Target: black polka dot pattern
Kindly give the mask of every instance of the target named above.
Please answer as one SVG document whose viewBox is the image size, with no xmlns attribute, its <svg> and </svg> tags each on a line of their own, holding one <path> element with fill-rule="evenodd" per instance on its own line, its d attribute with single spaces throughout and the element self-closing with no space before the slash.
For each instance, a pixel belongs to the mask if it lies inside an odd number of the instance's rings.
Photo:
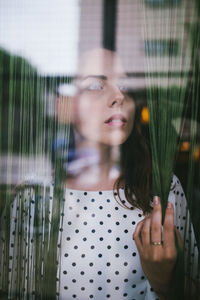
<svg viewBox="0 0 200 300">
<path fill-rule="evenodd" d="M 77 191 L 67 190 L 63 200 L 64 212 L 59 213 L 63 219 L 59 229 L 59 236 L 61 239 L 57 245 L 58 251 L 62 253 L 58 262 L 57 295 L 60 299 L 93 299 L 97 300 L 106 299 L 133 299 L 142 300 L 147 299 L 152 300 L 159 299 L 150 286 L 145 275 L 142 270 L 138 253 L 135 243 L 132 239 L 132 235 L 136 227 L 138 222 L 144 218 L 142 211 L 138 209 L 129 210 L 119 205 L 114 198 L 113 191 Z M 8 266 L 10 277 L 17 273 L 16 264 L 17 259 L 16 246 L 17 231 L 20 213 L 23 213 L 22 221 L 24 225 L 24 232 L 30 233 L 30 247 L 34 250 L 35 242 L 33 231 L 33 226 L 36 201 L 43 201 L 44 197 L 40 195 L 37 200 L 33 192 L 28 191 L 24 193 L 19 194 L 12 206 L 12 216 L 10 249 Z M 174 176 L 172 181 L 169 199 L 174 205 L 175 209 L 175 223 L 181 234 L 184 235 L 185 224 L 187 217 L 185 196 L 178 179 Z M 49 197 L 50 203 L 48 211 L 49 220 L 52 214 L 53 188 L 51 186 L 51 193 Z M 121 197 L 123 204 L 131 208 L 129 203 L 125 200 L 124 191 L 120 189 Z M 34 300 L 35 294 L 35 288 L 33 283 L 30 293 L 30 300 Z M 19 204 L 22 198 L 25 198 L 26 205 L 22 211 Z M 193 251 L 191 251 L 191 259 L 195 259 L 198 247 L 194 247 Z M 188 231 L 188 235 L 185 246 L 187 251 L 189 235 L 193 238 L 193 230 Z M 5 237 L 1 236 L 2 254 L 4 250 Z M 28 258 L 24 256 L 23 261 L 24 267 L 27 264 Z M 2 260 L 0 271 L 6 262 Z M 26 246 L 28 246 L 28 241 L 24 239 Z M 3 276 L 0 273 L 0 284 Z M 17 233 L 21 236 L 23 232 Z M 12 278 L 13 282 L 17 282 L 16 280 Z M 26 225 L 29 219 L 30 224 Z M 26 293 L 26 288 L 24 288 L 24 293 Z"/>
<path fill-rule="evenodd" d="M 143 271 L 139 262 L 139 255 L 135 244 L 132 239 L 132 235 L 137 224 L 143 217 L 141 210 L 129 210 L 117 204 L 112 191 L 99 191 L 95 192 L 83 191 L 73 191 L 73 195 L 67 190 L 66 197 L 66 201 L 64 214 L 67 221 L 63 223 L 62 242 L 61 273 L 67 270 L 66 276 L 61 276 L 60 285 L 60 294 L 63 299 L 67 296 L 73 298 L 74 294 L 79 299 L 131 299 L 134 295 L 137 300 L 144 299 L 144 297 L 140 290 L 146 291 L 146 283 Z M 72 277 L 76 278 L 76 283 L 70 280 Z M 77 223 L 77 213 L 80 217 Z M 136 288 L 131 287 L 134 283 Z M 66 289 L 66 281 L 68 289 Z M 130 207 L 128 203 L 125 204 Z"/>
</svg>

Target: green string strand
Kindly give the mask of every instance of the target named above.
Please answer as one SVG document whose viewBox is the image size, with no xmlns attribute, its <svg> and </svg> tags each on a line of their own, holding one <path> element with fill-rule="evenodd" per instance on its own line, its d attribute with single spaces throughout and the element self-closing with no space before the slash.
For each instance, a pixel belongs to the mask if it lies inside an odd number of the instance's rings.
<svg viewBox="0 0 200 300">
<path fill-rule="evenodd" d="M 187 199 L 188 209 L 190 213 L 190 217 L 188 221 L 189 233 L 191 232 L 192 224 L 192 220 L 191 215 L 193 214 L 192 207 L 193 207 L 194 187 L 195 165 L 194 155 L 197 142 L 197 135 L 198 113 L 200 108 L 199 103 L 199 90 L 200 84 L 199 73 L 200 75 L 199 60 L 200 39 L 199 32 L 199 24 L 193 23 L 191 26 L 190 34 L 191 38 L 192 58 L 192 79 L 190 84 L 192 85 L 191 92 L 191 111 L 190 120 L 191 118 L 190 127 L 190 147 L 188 169 L 188 174 L 189 174 L 187 182 Z M 188 283 L 188 293 L 191 297 L 192 292 L 193 294 L 192 287 L 192 278 L 191 274 L 193 274 L 193 270 L 195 267 L 191 262 L 190 256 L 194 251 L 194 246 L 191 242 L 191 234 L 190 233 L 188 243 L 187 247 L 189 248 L 187 260 L 187 274 L 189 274 Z M 198 266 L 198 274 L 195 274 L 196 278 L 195 279 L 199 277 L 200 271 Z M 196 298 L 198 295 L 196 293 Z"/>
<path fill-rule="evenodd" d="M 158 79 L 158 86 L 153 86 L 154 78 L 147 72 L 146 76 L 151 85 L 147 92 L 147 99 L 150 116 L 150 137 L 152 157 L 152 184 L 153 194 L 161 196 L 162 210 L 162 216 L 164 221 L 165 210 L 167 205 L 169 191 L 175 163 L 178 138 L 178 136 L 181 130 L 181 123 L 176 125 L 176 131 L 173 126 L 173 121 L 182 117 L 186 90 L 184 84 L 187 79 L 187 75 L 181 77 L 182 71 L 180 73 L 179 85 L 173 84 L 172 83 L 170 72 L 173 66 L 173 59 L 172 55 L 175 45 L 172 43 L 167 51 L 169 50 L 168 57 L 168 73 L 166 80 L 167 88 L 161 87 L 161 80 Z M 178 243 L 176 235 L 175 234 L 175 239 L 178 256 L 175 271 L 175 289 L 173 299 L 184 299 L 184 259 L 183 252 Z M 161 36 L 172 37 L 172 32 L 170 32 L 168 27 L 171 21 L 175 22 L 173 19 L 173 13 L 169 10 L 168 23 L 164 24 L 160 30 Z M 164 59 L 162 59 L 161 55 L 157 54 L 156 57 L 156 65 L 162 64 L 162 68 L 165 68 Z M 180 70 L 184 70 L 184 64 L 181 60 L 179 68 Z M 176 16 L 178 13 L 178 8 L 176 8 Z M 149 54 L 148 60 L 152 59 Z M 161 12 L 161 7 L 157 9 Z"/>
</svg>

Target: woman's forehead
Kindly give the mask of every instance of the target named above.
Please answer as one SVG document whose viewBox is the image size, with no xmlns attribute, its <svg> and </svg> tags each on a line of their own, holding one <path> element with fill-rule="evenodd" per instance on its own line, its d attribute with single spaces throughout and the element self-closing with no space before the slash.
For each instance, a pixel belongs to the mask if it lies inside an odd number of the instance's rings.
<svg viewBox="0 0 200 300">
<path fill-rule="evenodd" d="M 79 63 L 78 70 L 78 74 L 82 77 L 93 75 L 104 75 L 108 77 L 123 76 L 124 74 L 124 70 L 121 62 L 120 59 L 116 53 L 105 49 L 94 49 L 94 50 L 87 52 L 83 55 L 81 57 Z"/>
</svg>

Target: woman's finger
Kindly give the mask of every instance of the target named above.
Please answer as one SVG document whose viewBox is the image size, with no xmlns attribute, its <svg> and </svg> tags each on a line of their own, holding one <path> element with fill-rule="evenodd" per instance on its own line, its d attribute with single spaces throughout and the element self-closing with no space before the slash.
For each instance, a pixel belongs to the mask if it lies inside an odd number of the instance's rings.
<svg viewBox="0 0 200 300">
<path fill-rule="evenodd" d="M 157 242 L 161 242 L 161 227 L 162 215 L 160 199 L 158 196 L 155 196 L 154 199 L 154 206 L 153 211 L 151 215 L 151 242 L 153 243 Z"/>
<path fill-rule="evenodd" d="M 143 226 L 141 232 L 142 244 L 145 248 L 146 247 L 150 244 L 151 241 L 150 240 L 150 233 L 151 223 L 151 219 L 152 218 L 148 217 L 144 219 Z"/>
<path fill-rule="evenodd" d="M 163 234 L 164 248 L 170 248 L 175 247 L 174 234 L 174 208 L 172 203 L 170 202 L 168 202 L 166 210 L 164 223 L 163 228 Z"/>
<path fill-rule="evenodd" d="M 143 248 L 141 237 L 141 231 L 143 226 L 144 220 L 143 220 L 139 222 L 136 227 L 135 231 L 133 235 L 133 240 L 134 238 L 137 247 L 140 253 L 141 250 L 142 252 L 142 246 Z"/>
</svg>

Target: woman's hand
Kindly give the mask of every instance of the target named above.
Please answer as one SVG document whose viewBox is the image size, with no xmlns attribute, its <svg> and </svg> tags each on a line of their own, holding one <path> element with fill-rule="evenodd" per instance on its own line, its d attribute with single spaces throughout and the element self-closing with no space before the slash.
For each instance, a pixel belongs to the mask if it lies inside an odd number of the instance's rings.
<svg viewBox="0 0 200 300">
<path fill-rule="evenodd" d="M 135 231 L 133 236 L 137 247 L 139 252 L 141 263 L 143 270 L 147 277 L 152 287 L 157 293 L 161 299 L 171 299 L 172 292 L 173 288 L 172 279 L 173 281 L 173 273 L 175 265 L 177 258 L 177 250 L 176 250 L 174 233 L 175 229 L 174 224 L 174 210 L 173 206 L 169 201 L 167 206 L 163 228 L 163 234 L 161 229 L 162 221 L 162 216 L 161 205 L 159 197 L 155 196 L 154 199 L 154 207 L 152 213 L 147 217 L 140 222 L 138 224 Z M 180 242 L 180 237 L 178 234 L 178 241 Z"/>
</svg>

